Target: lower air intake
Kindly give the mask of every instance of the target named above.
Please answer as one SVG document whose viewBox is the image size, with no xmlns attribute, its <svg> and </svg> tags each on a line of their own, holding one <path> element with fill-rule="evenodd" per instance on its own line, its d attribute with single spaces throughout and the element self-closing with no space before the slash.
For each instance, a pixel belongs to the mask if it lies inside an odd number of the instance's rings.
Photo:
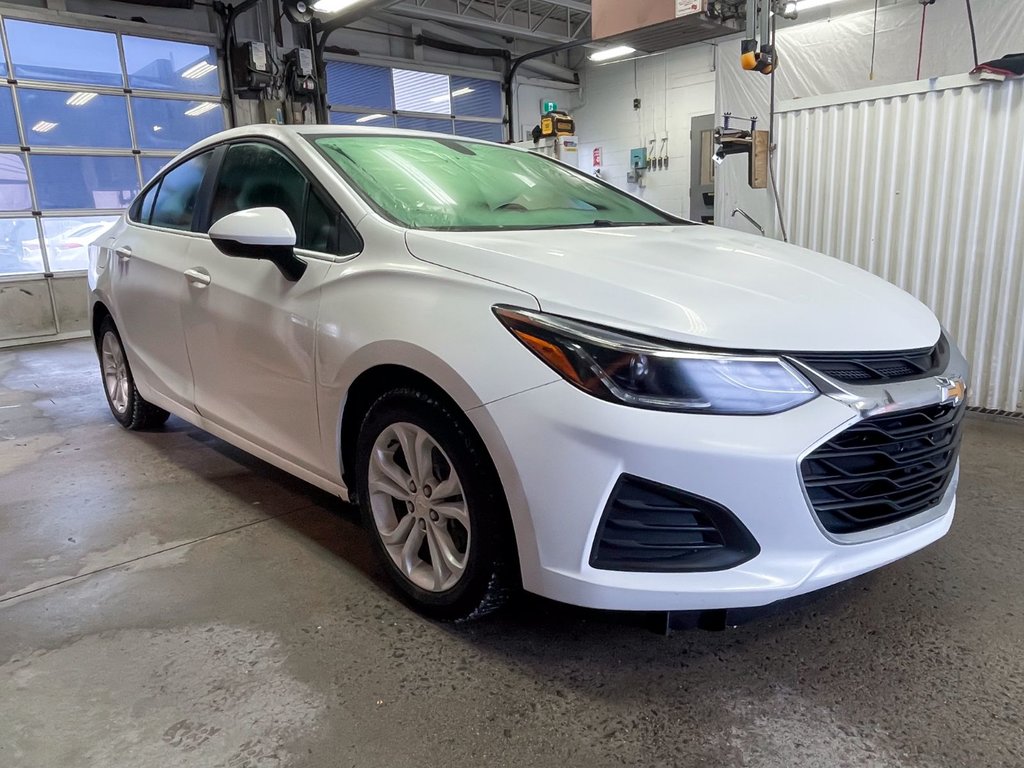
<svg viewBox="0 0 1024 768">
<path fill-rule="evenodd" d="M 716 502 L 676 489 L 629 475 L 622 475 L 610 497 L 597 532 L 590 560 L 591 567 L 605 570 L 663 572 L 694 572 L 723 570 L 734 567 L 755 557 L 761 551 L 756 540 L 730 511 Z"/>
</svg>

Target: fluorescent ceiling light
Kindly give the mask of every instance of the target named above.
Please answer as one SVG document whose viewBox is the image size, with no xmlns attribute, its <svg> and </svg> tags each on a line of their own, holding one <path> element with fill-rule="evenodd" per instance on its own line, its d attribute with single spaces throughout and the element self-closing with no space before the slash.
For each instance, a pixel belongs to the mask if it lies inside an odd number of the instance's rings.
<svg viewBox="0 0 1024 768">
<path fill-rule="evenodd" d="M 75 92 L 67 99 L 65 103 L 70 106 L 81 106 L 86 104 L 99 95 L 95 92 Z"/>
<path fill-rule="evenodd" d="M 327 14 L 340 12 L 356 5 L 364 0 L 315 0 L 311 6 L 314 11 Z"/>
<path fill-rule="evenodd" d="M 216 70 L 215 65 L 205 61 L 200 61 L 183 71 L 180 77 L 187 79 L 198 79 Z"/>
<path fill-rule="evenodd" d="M 40 133 L 45 133 L 50 131 L 57 127 L 59 123 L 41 120 L 32 126 L 32 131 Z"/>
<path fill-rule="evenodd" d="M 588 57 L 593 61 L 600 62 L 622 57 L 636 52 L 636 49 L 625 45 L 618 46 L 593 53 Z"/>
<path fill-rule="evenodd" d="M 365 123 L 385 118 L 389 115 L 381 113 L 366 115 L 355 120 L 356 123 Z"/>
<path fill-rule="evenodd" d="M 474 92 L 474 88 L 464 87 L 452 92 L 452 97 L 458 97 L 469 94 Z"/>
<path fill-rule="evenodd" d="M 216 102 L 203 102 L 185 111 L 184 114 L 190 116 L 198 116 L 215 109 L 220 105 Z"/>
</svg>

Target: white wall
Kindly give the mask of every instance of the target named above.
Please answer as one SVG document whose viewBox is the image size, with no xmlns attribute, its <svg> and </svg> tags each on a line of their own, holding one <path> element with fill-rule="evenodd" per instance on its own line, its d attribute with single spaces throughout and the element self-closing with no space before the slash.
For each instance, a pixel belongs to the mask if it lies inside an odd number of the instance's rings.
<svg viewBox="0 0 1024 768">
<path fill-rule="evenodd" d="M 601 148 L 603 156 L 602 178 L 672 213 L 688 216 L 690 204 L 690 124 L 693 117 L 715 112 L 715 46 L 697 44 L 636 60 L 599 65 L 588 64 L 581 73 L 582 90 L 572 109 L 580 142 L 580 169 L 593 173 L 593 149 Z M 662 138 L 668 137 L 669 169 L 648 172 L 645 187 L 626 184 L 631 148 L 649 145 L 656 136 L 655 154 L 660 151 Z M 641 110 L 633 110 L 633 97 L 641 98 Z"/>
</svg>

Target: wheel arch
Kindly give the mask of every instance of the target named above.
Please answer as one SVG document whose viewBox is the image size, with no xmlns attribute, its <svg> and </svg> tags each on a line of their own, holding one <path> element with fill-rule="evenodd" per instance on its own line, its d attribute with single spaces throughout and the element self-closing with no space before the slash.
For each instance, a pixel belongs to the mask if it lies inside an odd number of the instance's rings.
<svg viewBox="0 0 1024 768">
<path fill-rule="evenodd" d="M 99 328 L 104 319 L 108 317 L 113 318 L 112 313 L 101 300 L 96 300 L 91 307 L 91 328 L 94 344 L 98 346 L 99 340 Z"/>
<path fill-rule="evenodd" d="M 362 367 L 347 389 L 337 425 L 338 455 L 342 480 L 349 490 L 351 500 L 355 502 L 355 483 L 350 471 L 355 465 L 355 444 L 359 429 L 372 403 L 385 391 L 404 386 L 421 387 L 448 402 L 465 421 L 464 427 L 479 441 L 489 460 L 497 482 L 503 493 L 512 526 L 519 568 L 532 567 L 540 560 L 534 540 L 534 528 L 528 509 L 525 492 L 520 481 L 509 449 L 480 400 L 467 382 L 446 364 L 424 350 L 419 350 L 430 358 L 428 365 L 433 375 L 425 374 L 423 365 L 410 365 L 407 358 L 401 362 L 380 361 Z"/>
</svg>

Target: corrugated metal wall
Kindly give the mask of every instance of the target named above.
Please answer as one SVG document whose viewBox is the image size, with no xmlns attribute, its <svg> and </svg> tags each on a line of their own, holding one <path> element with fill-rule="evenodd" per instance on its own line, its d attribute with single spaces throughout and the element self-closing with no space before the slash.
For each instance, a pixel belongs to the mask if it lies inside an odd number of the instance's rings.
<svg viewBox="0 0 1024 768">
<path fill-rule="evenodd" d="M 1016 412 L 1024 410 L 1024 128 L 1024 80 L 966 85 L 965 78 L 950 78 L 948 87 L 937 81 L 915 93 L 889 95 L 866 92 L 860 100 L 804 107 L 791 101 L 779 116 L 779 184 L 791 241 L 856 264 L 901 286 L 931 307 L 969 355 L 974 371 L 972 405 Z"/>
</svg>

